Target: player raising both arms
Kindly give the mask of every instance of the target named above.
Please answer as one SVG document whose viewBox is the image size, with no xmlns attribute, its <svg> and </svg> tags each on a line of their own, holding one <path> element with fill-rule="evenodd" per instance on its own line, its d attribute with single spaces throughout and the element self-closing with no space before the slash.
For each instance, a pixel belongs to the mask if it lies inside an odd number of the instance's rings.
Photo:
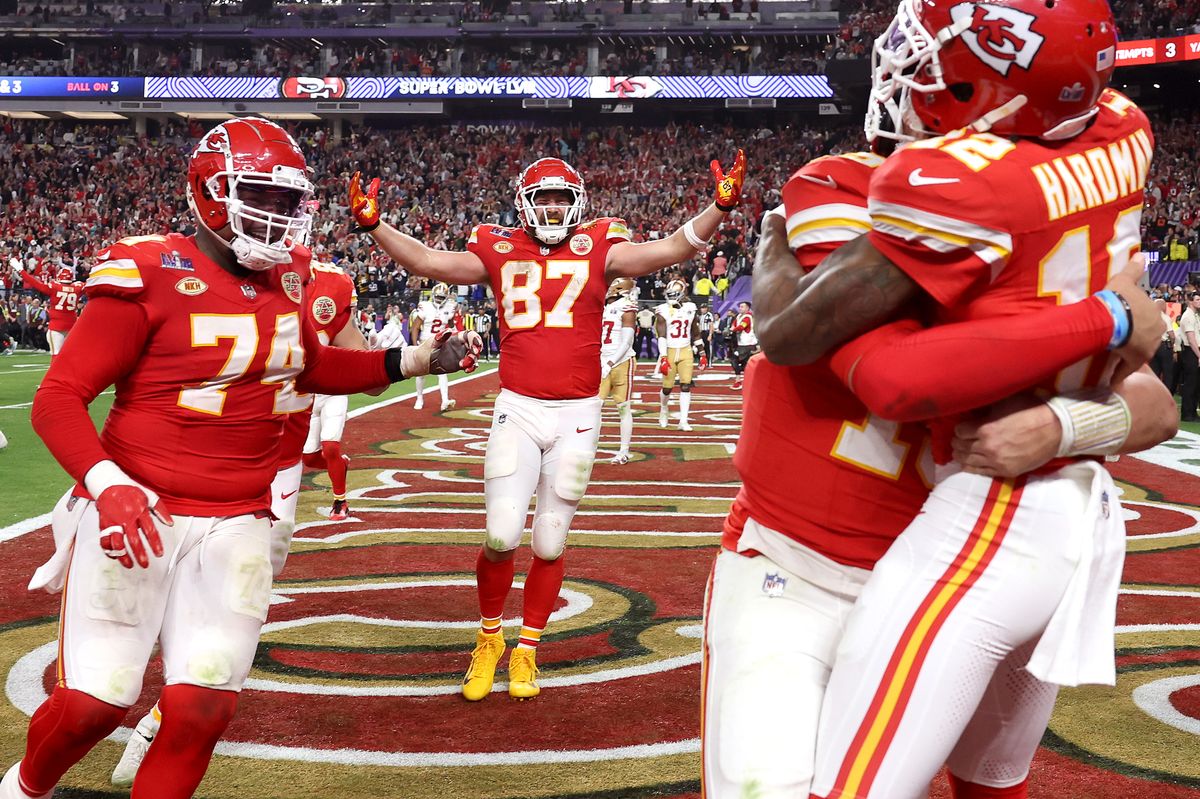
<svg viewBox="0 0 1200 799">
<path fill-rule="evenodd" d="M 60 267 L 55 279 L 45 282 L 25 271 L 18 261 L 14 259 L 13 269 L 26 286 L 48 296 L 49 327 L 47 333 L 47 338 L 52 358 L 60 352 L 78 317 L 80 301 L 84 288 L 84 284 L 74 279 L 74 271 L 67 266 Z"/>
<path fill-rule="evenodd" d="M 410 322 L 410 333 L 411 343 L 415 345 L 438 335 L 444 330 L 462 330 L 461 319 L 458 315 L 458 303 L 452 296 L 450 286 L 443 282 L 438 282 L 433 288 L 429 300 L 422 300 L 413 312 Z M 455 405 L 455 401 L 449 397 L 447 375 L 438 375 L 438 385 L 441 397 L 441 411 L 452 409 Z M 416 400 L 413 409 L 421 409 L 424 405 L 424 379 L 419 377 L 415 379 Z"/>
<path fill-rule="evenodd" d="M 618 452 L 610 462 L 621 465 L 629 462 L 633 422 L 632 403 L 632 389 L 636 358 L 632 350 L 638 307 L 636 300 L 636 283 L 632 278 L 625 277 L 616 279 L 609 287 L 603 313 L 601 351 L 601 381 L 599 395 L 602 402 L 610 398 L 616 403 L 619 419 L 620 442 Z"/>
<path fill-rule="evenodd" d="M 664 288 L 665 301 L 655 308 L 655 326 L 660 355 L 657 372 L 662 376 L 659 422 L 660 428 L 668 425 L 669 401 L 677 376 L 680 382 L 679 413 L 679 430 L 691 431 L 688 419 L 691 399 L 693 371 L 695 362 L 693 351 L 699 351 L 700 368 L 707 368 L 707 357 L 703 350 L 703 340 L 700 335 L 697 309 L 694 303 L 686 301 L 687 287 L 683 280 L 673 280 Z"/>
<path fill-rule="evenodd" d="M 496 402 L 484 463 L 487 538 L 475 563 L 482 625 L 462 688 L 465 699 L 483 700 L 492 689 L 496 666 L 505 650 L 500 618 L 514 578 L 513 556 L 522 536 L 531 499 L 538 496 L 532 532 L 533 562 L 525 581 L 523 624 L 519 643 L 509 661 L 509 694 L 526 699 L 537 695 L 535 650 L 563 580 L 563 552 L 572 517 L 585 492 L 597 446 L 601 404 L 599 397 L 601 329 L 606 288 L 618 277 L 637 277 L 688 259 L 713 236 L 724 217 L 738 205 L 745 173 L 745 157 L 740 150 L 728 175 L 715 160 L 711 164 L 716 181 L 715 202 L 666 238 L 634 244 L 623 221 L 609 217 L 584 222 L 587 197 L 582 177 L 562 160 L 547 157 L 528 166 L 517 181 L 515 203 L 522 226 L 514 229 L 482 224 L 473 230 L 466 252 L 437 251 L 379 221 L 376 179 L 364 194 L 356 174 L 350 186 L 350 206 L 360 227 L 369 231 L 395 262 L 413 273 L 458 285 L 489 282 L 500 306 L 500 394 Z"/>
<path fill-rule="evenodd" d="M 238 693 L 250 667 L 270 598 L 270 485 L 278 464 L 278 447 L 286 417 L 309 407 L 297 390 L 343 393 L 375 388 L 417 374 L 472 366 L 479 342 L 468 334 L 404 351 L 354 352 L 324 346 L 301 313 L 310 257 L 303 245 L 312 221 L 304 210 L 311 192 L 304 156 L 289 135 L 273 123 L 250 118 L 225 121 L 204 136 L 190 158 L 187 188 L 198 230 L 195 236 L 169 235 L 125 239 L 103 251 L 88 280 L 89 303 L 73 336 L 53 363 L 34 401 L 31 421 L 51 452 L 85 490 L 79 519 L 32 586 L 63 589 L 57 685 L 30 721 L 25 756 L 0 780 L 0 795 L 16 799 L 48 797 L 64 773 L 119 724 L 140 693 L 153 644 L 160 643 L 166 683 L 161 696 L 162 725 L 132 786 L 133 799 L 187 799 L 202 779 L 214 746 L 233 715 Z M 115 383 L 117 394 L 100 436 L 86 410 L 99 393 Z M 178 257 L 186 269 L 164 268 L 165 261 Z"/>
</svg>

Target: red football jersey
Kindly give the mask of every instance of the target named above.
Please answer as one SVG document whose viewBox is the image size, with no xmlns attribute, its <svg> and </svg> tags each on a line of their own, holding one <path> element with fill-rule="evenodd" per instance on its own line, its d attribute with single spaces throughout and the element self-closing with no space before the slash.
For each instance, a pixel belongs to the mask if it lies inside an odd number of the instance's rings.
<svg viewBox="0 0 1200 799">
<path fill-rule="evenodd" d="M 467 249 L 477 255 L 487 267 L 490 283 L 500 308 L 500 378 L 502 387 L 526 396 L 547 399 L 572 399 L 596 396 L 599 390 L 601 325 L 607 286 L 605 273 L 608 250 L 613 244 L 630 240 L 630 234 L 622 219 L 604 218 L 581 224 L 572 235 L 556 246 L 545 246 L 528 235 L 524 229 L 481 225 L 472 230 Z"/>
<path fill-rule="evenodd" d="M 356 292 L 353 280 L 339 267 L 314 261 L 311 265 L 312 280 L 305 288 L 304 306 L 322 343 L 329 344 L 349 322 L 357 304 Z M 308 435 L 312 404 L 312 394 L 299 394 L 303 398 L 307 398 L 305 410 L 288 416 L 279 450 L 279 470 L 291 466 L 301 459 L 303 447 Z"/>
<path fill-rule="evenodd" d="M 877 171 L 870 184 L 871 242 L 939 302 L 939 320 L 948 322 L 1016 315 L 1047 304 L 1073 303 L 1097 292 L 1140 246 L 1140 224 L 1144 188 L 1155 143 L 1147 119 L 1132 101 L 1112 90 L 1104 92 L 1093 124 L 1073 139 L 1053 142 L 960 132 L 903 147 Z M 1111 374 L 1112 358 L 1090 358 L 1063 371 L 1048 389 L 1062 392 L 1102 383 Z M 953 420 L 942 420 L 934 427 L 939 461 L 949 460 L 948 442 Z"/>
<path fill-rule="evenodd" d="M 21 276 L 25 285 L 49 297 L 46 307 L 49 315 L 49 330 L 59 332 L 68 332 L 73 328 L 79 312 L 79 301 L 84 289 L 84 284 L 78 281 L 66 282 L 55 280 L 44 282 L 30 274 L 26 273 Z"/>
<path fill-rule="evenodd" d="M 760 354 L 750 359 L 745 378 L 743 425 L 733 461 L 744 482 L 725 525 L 724 546 L 735 550 L 747 515 L 831 559 L 869 570 L 918 512 L 931 486 L 932 464 L 925 427 L 901 424 L 875 418 L 830 370 L 827 359 L 808 366 L 786 367 L 773 364 Z M 866 195 L 871 174 L 883 159 L 865 152 L 816 159 L 795 173 L 784 188 L 788 238 L 801 265 L 811 269 L 829 252 L 869 230 Z"/>
<path fill-rule="evenodd" d="M 148 322 L 148 333 L 138 362 L 116 382 L 116 397 L 100 436 L 106 453 L 130 475 L 157 492 L 173 513 L 222 516 L 268 509 L 269 486 L 276 472 L 280 439 L 286 416 L 306 410 L 312 399 L 297 394 L 293 381 L 304 365 L 300 311 L 309 274 L 309 252 L 298 247 L 290 264 L 236 278 L 206 257 L 191 238 L 173 234 L 125 239 L 102 251 L 86 285 L 90 298 L 110 297 L 137 304 Z M 67 345 L 104 347 L 104 342 L 71 342 Z"/>
</svg>

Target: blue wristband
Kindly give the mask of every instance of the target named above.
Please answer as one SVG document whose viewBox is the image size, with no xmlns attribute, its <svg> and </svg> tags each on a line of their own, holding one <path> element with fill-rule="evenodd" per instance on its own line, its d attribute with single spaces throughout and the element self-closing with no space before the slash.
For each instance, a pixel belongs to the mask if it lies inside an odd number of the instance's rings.
<svg viewBox="0 0 1200 799">
<path fill-rule="evenodd" d="M 1132 334 L 1132 313 L 1128 302 L 1120 295 L 1114 291 L 1106 289 L 1096 293 L 1094 296 L 1102 301 L 1110 312 L 1114 322 L 1112 337 L 1108 345 L 1110 351 L 1124 346 L 1129 340 Z"/>
</svg>

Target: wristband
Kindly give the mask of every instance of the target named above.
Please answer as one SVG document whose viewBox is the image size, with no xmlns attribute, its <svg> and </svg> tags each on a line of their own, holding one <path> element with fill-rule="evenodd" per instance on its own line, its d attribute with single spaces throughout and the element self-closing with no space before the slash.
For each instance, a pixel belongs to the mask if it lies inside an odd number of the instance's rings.
<svg viewBox="0 0 1200 799">
<path fill-rule="evenodd" d="M 694 249 L 699 250 L 707 249 L 708 244 L 707 240 L 700 238 L 695 231 L 693 221 L 690 219 L 683 225 L 682 230 L 685 238 Z"/>
<path fill-rule="evenodd" d="M 718 202 L 714 200 L 714 205 L 723 213 L 728 214 L 737 207 L 737 202 L 729 206 L 723 206 Z"/>
<path fill-rule="evenodd" d="M 364 226 L 356 223 L 354 227 L 351 228 L 350 233 L 355 234 L 369 234 L 378 228 L 382 221 L 382 217 L 370 226 Z"/>
<path fill-rule="evenodd" d="M 1056 457 L 1069 457 L 1089 455 L 1110 455 L 1119 452 L 1131 431 L 1132 417 L 1127 403 L 1120 395 L 1107 389 L 1093 389 L 1053 397 L 1046 403 L 1058 419 L 1062 428 L 1062 436 Z"/>
<path fill-rule="evenodd" d="M 1127 300 L 1115 291 L 1105 289 L 1093 295 L 1101 300 L 1112 315 L 1114 324 L 1112 337 L 1108 345 L 1109 350 L 1117 349 L 1129 342 L 1133 332 L 1133 323 L 1132 310 Z"/>
<path fill-rule="evenodd" d="M 390 382 L 394 383 L 398 382 L 406 378 L 401 367 L 404 347 L 396 347 L 387 350 L 385 357 L 385 368 Z"/>
</svg>

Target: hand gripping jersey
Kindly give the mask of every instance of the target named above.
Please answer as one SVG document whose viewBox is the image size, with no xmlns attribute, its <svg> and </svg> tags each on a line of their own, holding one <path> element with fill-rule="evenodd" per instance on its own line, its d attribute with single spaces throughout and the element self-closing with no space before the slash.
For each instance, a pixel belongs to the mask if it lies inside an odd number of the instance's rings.
<svg viewBox="0 0 1200 799">
<path fill-rule="evenodd" d="M 602 318 L 601 361 L 606 362 L 612 360 L 620 354 L 617 350 L 620 340 L 619 332 L 623 325 L 623 317 L 626 312 L 637 312 L 638 308 L 637 303 L 621 296 L 605 305 Z M 634 355 L 631 348 L 621 362 Z"/>
<path fill-rule="evenodd" d="M 749 361 L 744 390 L 744 424 L 733 460 L 744 482 L 725 525 L 724 546 L 735 551 L 747 516 L 840 563 L 870 569 L 919 511 L 933 479 L 926 432 L 920 425 L 902 425 L 873 417 L 822 361 L 809 366 L 789 367 L 774 365 L 758 354 Z M 784 188 L 788 235 L 801 265 L 810 268 L 843 243 L 867 231 L 869 224 L 866 208 L 867 184 L 882 158 L 858 153 L 817 159 L 795 173 Z"/>
<path fill-rule="evenodd" d="M 1140 248 L 1140 224 L 1144 188 L 1155 143 L 1147 119 L 1136 105 L 1116 91 L 1105 90 L 1093 123 L 1080 135 L 1065 141 L 1015 140 L 963 131 L 903 147 L 878 169 L 870 184 L 871 242 L 938 302 L 941 322 L 1017 315 L 1043 305 L 1074 303 L 1103 288 L 1111 274 Z M 1073 365 L 1044 387 L 1061 392 L 1097 385 L 1111 375 L 1112 358 L 1091 358 Z M 948 443 L 953 420 L 944 420 L 935 427 L 939 461 L 949 460 Z"/>
<path fill-rule="evenodd" d="M 500 376 L 502 388 L 530 397 L 546 399 L 576 399 L 596 396 L 600 382 L 600 350 L 602 315 L 608 282 L 605 273 L 608 250 L 614 244 L 631 240 L 623 220 L 603 217 L 581 225 L 557 246 L 546 246 L 530 237 L 523 229 L 481 225 L 473 229 L 467 248 L 481 259 L 487 268 L 490 284 L 500 306 Z"/>
<path fill-rule="evenodd" d="M 26 272 L 22 277 L 24 285 L 48 296 L 47 306 L 49 317 L 49 330 L 57 332 L 69 332 L 73 327 L 78 316 L 79 302 L 84 289 L 84 284 L 76 281 L 66 282 L 55 280 L 45 282 Z"/>
<path fill-rule="evenodd" d="M 220 516 L 263 510 L 269 507 L 268 490 L 277 468 L 280 439 L 287 416 L 307 410 L 312 398 L 296 394 L 293 380 L 305 365 L 300 328 L 304 285 L 309 279 L 309 253 L 297 247 L 291 264 L 237 278 L 208 259 L 190 238 L 174 234 L 125 239 L 103 251 L 86 284 L 89 298 L 110 297 L 139 305 L 149 328 L 143 352 L 135 367 L 116 382 L 116 397 L 100 436 L 103 449 L 129 474 L 157 492 L 173 513 Z M 103 349 L 104 341 L 85 344 Z"/>
<path fill-rule="evenodd" d="M 422 341 L 436 336 L 444 329 L 456 330 L 455 318 L 458 308 L 457 302 L 451 298 L 441 305 L 425 299 L 419 303 L 415 313 L 423 320 L 418 341 Z"/>
<path fill-rule="evenodd" d="M 689 348 L 692 343 L 692 326 L 698 310 L 693 302 L 684 302 L 677 307 L 665 302 L 655 307 L 655 314 L 664 320 L 666 331 L 666 342 L 669 349 Z"/>
<path fill-rule="evenodd" d="M 314 262 L 311 266 L 312 278 L 305 291 L 304 307 L 312 322 L 322 343 L 329 344 L 350 321 L 357 303 L 357 297 L 353 281 L 341 268 L 333 265 Z M 280 469 L 289 466 L 300 460 L 309 429 L 313 397 L 307 394 L 300 394 L 301 398 L 307 398 L 307 404 L 303 411 L 292 414 L 288 417 L 280 445 L 278 462 Z"/>
</svg>

